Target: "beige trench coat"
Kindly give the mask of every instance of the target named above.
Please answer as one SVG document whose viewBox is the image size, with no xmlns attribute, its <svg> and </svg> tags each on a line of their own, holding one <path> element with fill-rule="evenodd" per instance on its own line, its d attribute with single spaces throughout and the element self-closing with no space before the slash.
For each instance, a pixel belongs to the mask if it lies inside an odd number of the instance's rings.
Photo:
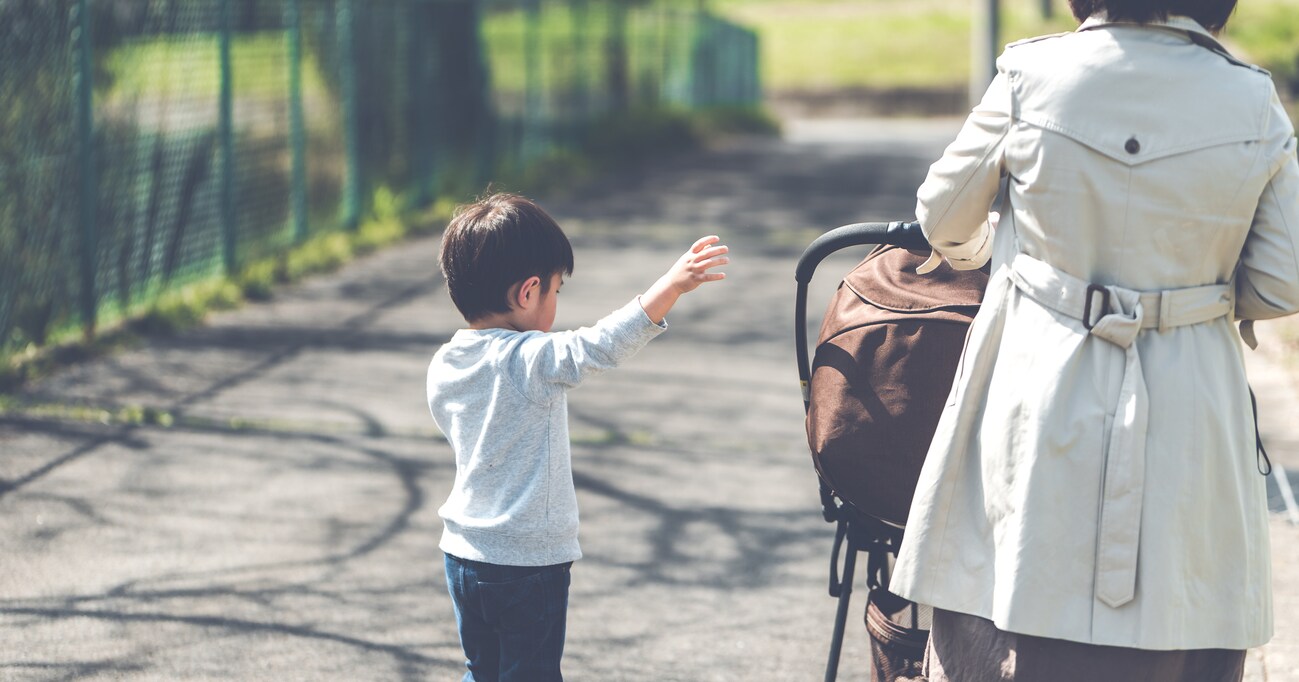
<svg viewBox="0 0 1299 682">
<path fill-rule="evenodd" d="M 990 619 L 1006 631 L 1091 643 L 1152 649 L 1247 648 L 1265 643 L 1273 633 L 1265 479 L 1259 473 L 1241 340 L 1231 321 L 1271 318 L 1299 311 L 1299 177 L 1294 132 L 1266 72 L 1231 58 L 1197 22 L 1176 16 L 1158 25 L 1113 24 L 1094 18 L 1073 33 L 1015 43 L 998 60 L 999 75 L 920 189 L 917 216 L 934 249 L 958 268 L 980 267 L 991 258 L 993 274 L 922 473 L 891 589 L 911 600 Z M 991 230 L 985 221 L 1004 177 L 1000 225 Z"/>
</svg>

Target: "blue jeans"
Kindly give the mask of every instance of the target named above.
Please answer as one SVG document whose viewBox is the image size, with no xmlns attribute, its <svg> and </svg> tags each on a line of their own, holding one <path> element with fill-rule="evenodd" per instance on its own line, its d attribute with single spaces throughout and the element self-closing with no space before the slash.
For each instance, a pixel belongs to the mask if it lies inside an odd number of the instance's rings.
<svg viewBox="0 0 1299 682">
<path fill-rule="evenodd" d="M 499 565 L 463 559 L 446 554 L 445 569 L 449 591 L 454 605 L 461 644 L 467 659 L 468 671 L 461 682 L 562 682 L 560 664 L 564 646 L 571 563 L 536 567 Z"/>
</svg>

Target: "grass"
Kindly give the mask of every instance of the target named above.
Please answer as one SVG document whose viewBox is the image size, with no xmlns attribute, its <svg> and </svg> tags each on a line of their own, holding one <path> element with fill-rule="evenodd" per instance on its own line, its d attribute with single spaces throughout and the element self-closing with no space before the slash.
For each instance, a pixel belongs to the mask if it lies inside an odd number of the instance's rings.
<svg viewBox="0 0 1299 682">
<path fill-rule="evenodd" d="M 81 402 L 51 402 L 27 400 L 0 394 L 0 415 L 34 420 L 81 423 L 123 427 L 183 428 L 187 430 L 213 433 L 312 434 L 346 434 L 369 435 L 368 426 L 358 429 L 335 422 L 237 417 L 215 418 L 173 412 L 167 408 L 140 404 L 96 404 Z M 435 428 L 386 430 L 389 435 L 425 439 L 445 440 L 445 435 Z M 635 432 L 620 440 L 627 442 L 645 441 L 644 434 Z M 593 442 L 609 442 L 611 438 L 602 432 L 587 438 Z M 574 434 L 574 442 L 579 442 L 584 434 Z"/>
<path fill-rule="evenodd" d="M 830 90 L 846 88 L 889 89 L 903 87 L 962 87 L 967 83 L 970 63 L 971 2 L 962 0 L 715 0 L 713 7 L 722 14 L 760 33 L 764 86 L 770 90 Z M 1226 37 L 1251 59 L 1272 70 L 1281 81 L 1293 80 L 1299 67 L 1299 0 L 1257 0 L 1240 4 Z M 1002 2 L 1002 43 L 1036 35 L 1073 30 L 1077 24 L 1064 2 L 1056 1 L 1052 20 L 1042 20 L 1039 0 L 1010 0 Z"/>
<path fill-rule="evenodd" d="M 219 52 L 219 36 L 215 33 L 195 33 L 190 35 L 153 36 L 128 41 L 113 48 L 105 57 L 104 63 L 108 78 L 105 88 L 111 97 L 127 97 L 133 95 L 165 95 L 176 98 L 215 98 L 219 96 L 221 75 Z M 240 34 L 233 37 L 231 43 L 232 90 L 235 97 L 289 97 L 289 53 L 287 31 L 275 30 Z M 326 87 L 316 59 L 304 54 L 302 84 L 304 94 L 326 92 Z"/>
<path fill-rule="evenodd" d="M 713 0 L 712 9 L 760 33 L 763 86 L 773 90 L 829 90 L 845 88 L 962 87 L 969 79 L 971 2 L 961 0 Z M 106 59 L 109 97 L 166 93 L 175 97 L 217 97 L 220 80 L 217 35 L 201 34 L 141 38 L 115 47 Z M 592 3 L 585 16 L 575 15 L 566 4 L 545 4 L 536 27 L 543 60 L 536 66 L 538 83 L 547 90 L 580 87 L 576 79 L 585 78 L 589 88 L 602 81 L 603 48 L 610 34 L 603 3 Z M 1251 59 L 1272 71 L 1282 83 L 1299 78 L 1299 0 L 1260 0 L 1240 3 L 1225 36 Z M 237 35 L 232 42 L 233 89 L 236 97 L 287 96 L 288 45 L 285 31 L 264 31 Z M 633 11 L 628 18 L 628 43 L 634 46 L 632 74 L 688 58 L 692 37 L 686 29 L 690 2 L 664 9 Z M 529 16 L 515 9 L 485 14 L 482 31 L 496 90 L 522 92 L 528 76 L 524 48 Z M 1056 1 L 1052 20 L 1041 18 L 1039 0 L 1004 0 L 1001 42 L 1077 27 L 1064 2 Z M 308 52 L 304 54 L 303 93 L 327 91 L 317 60 Z M 586 27 L 580 38 L 575 30 L 578 25 Z"/>
<path fill-rule="evenodd" d="M 971 18 L 969 0 L 910 0 L 906 3 L 879 0 L 719 0 L 713 6 L 722 14 L 758 31 L 761 42 L 762 81 L 768 90 L 830 90 L 848 88 L 890 89 L 904 87 L 963 87 L 969 79 Z M 1002 35 L 1005 41 L 1074 28 L 1074 22 L 1065 9 L 1058 10 L 1051 21 L 1041 20 L 1038 2 L 1004 2 Z"/>
<path fill-rule="evenodd" d="M 104 59 L 106 81 L 98 84 L 112 102 L 134 96 L 168 96 L 178 99 L 219 97 L 220 82 L 219 34 L 208 32 L 135 38 L 114 46 Z M 568 5 L 546 3 L 535 27 L 541 61 L 535 65 L 539 85 L 548 90 L 574 87 L 579 73 L 593 89 L 604 80 L 605 47 L 611 32 L 605 3 L 592 3 L 584 15 L 574 13 Z M 288 31 L 278 29 L 238 33 L 231 40 L 232 91 L 235 98 L 288 97 L 289 61 Z M 681 63 L 689 59 L 693 35 L 688 31 L 694 16 L 681 5 L 636 10 L 628 13 L 626 41 L 632 48 L 630 69 L 634 72 L 660 68 L 665 60 Z M 526 45 L 530 20 L 526 11 L 513 9 L 485 12 L 481 32 L 495 89 L 513 92 L 524 91 L 528 76 Z M 304 95 L 328 92 L 318 57 L 304 46 L 302 84 Z"/>
<path fill-rule="evenodd" d="M 610 80 L 611 46 L 619 42 L 609 2 L 588 2 L 585 11 L 576 11 L 574 6 L 560 0 L 542 3 L 536 18 L 516 6 L 484 14 L 481 32 L 493 88 L 498 97 L 508 101 L 518 100 L 527 92 L 530 79 L 541 93 L 538 104 L 542 109 L 573 107 L 576 101 L 601 102 L 606 98 Z M 700 39 L 698 15 L 693 0 L 661 1 L 635 5 L 626 11 L 621 37 L 626 61 L 624 74 L 631 96 L 646 100 L 661 96 L 673 101 L 683 101 L 695 81 L 690 65 Z"/>
</svg>

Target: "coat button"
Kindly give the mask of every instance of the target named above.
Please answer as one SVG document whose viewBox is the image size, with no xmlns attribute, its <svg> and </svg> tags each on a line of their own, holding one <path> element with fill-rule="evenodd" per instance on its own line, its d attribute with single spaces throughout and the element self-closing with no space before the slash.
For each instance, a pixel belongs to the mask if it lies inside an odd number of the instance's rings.
<svg viewBox="0 0 1299 682">
<path fill-rule="evenodd" d="M 1130 154 L 1137 154 L 1140 150 L 1140 143 L 1135 137 L 1131 137 L 1126 142 L 1124 148 Z"/>
</svg>

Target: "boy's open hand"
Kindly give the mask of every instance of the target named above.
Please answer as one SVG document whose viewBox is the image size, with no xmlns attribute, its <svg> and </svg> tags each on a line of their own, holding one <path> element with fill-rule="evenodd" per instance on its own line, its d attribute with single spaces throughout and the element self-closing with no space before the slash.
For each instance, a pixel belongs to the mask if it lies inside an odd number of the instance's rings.
<svg viewBox="0 0 1299 682">
<path fill-rule="evenodd" d="M 679 258 L 666 275 L 677 292 L 683 294 L 694 290 L 702 283 L 724 279 L 725 274 L 720 272 L 707 272 L 712 268 L 730 263 L 726 254 L 730 251 L 727 246 L 718 244 L 720 240 L 719 236 L 707 236 L 696 241 L 688 251 Z"/>
<path fill-rule="evenodd" d="M 720 238 L 714 235 L 701 238 L 653 285 L 640 297 L 642 307 L 653 322 L 660 323 L 680 295 L 692 291 L 704 283 L 725 279 L 723 272 L 710 272 L 711 269 L 729 263 L 729 247 L 719 244 Z"/>
</svg>

